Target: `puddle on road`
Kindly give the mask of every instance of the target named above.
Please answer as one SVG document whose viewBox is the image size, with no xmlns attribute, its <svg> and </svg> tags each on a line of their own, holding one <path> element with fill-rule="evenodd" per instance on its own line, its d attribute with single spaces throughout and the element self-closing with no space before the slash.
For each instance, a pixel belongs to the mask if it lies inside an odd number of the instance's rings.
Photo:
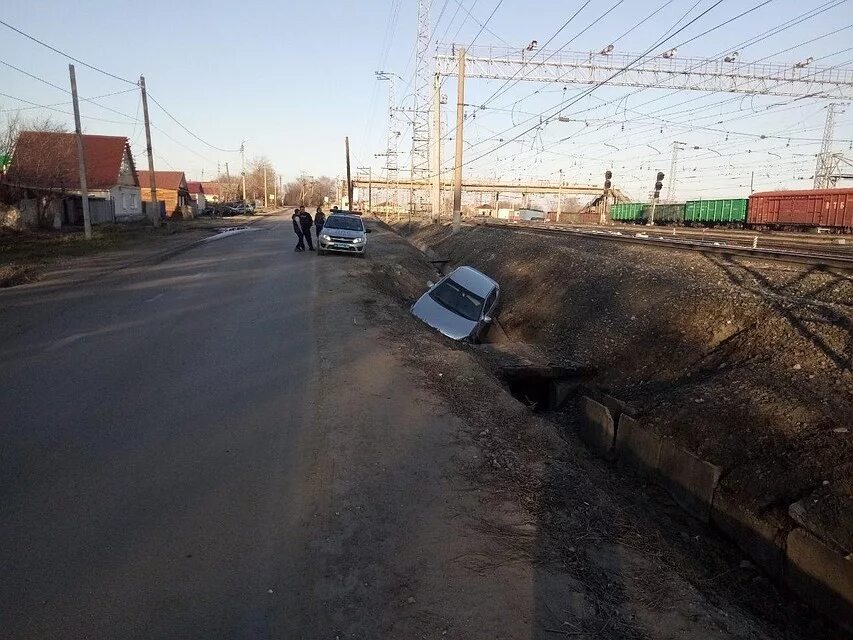
<svg viewBox="0 0 853 640">
<path fill-rule="evenodd" d="M 233 227 L 226 227 L 214 228 L 215 234 L 203 240 L 203 242 L 208 242 L 218 240 L 245 232 L 255 231 L 259 230 L 252 227 L 244 226 L 235 226 Z"/>
</svg>

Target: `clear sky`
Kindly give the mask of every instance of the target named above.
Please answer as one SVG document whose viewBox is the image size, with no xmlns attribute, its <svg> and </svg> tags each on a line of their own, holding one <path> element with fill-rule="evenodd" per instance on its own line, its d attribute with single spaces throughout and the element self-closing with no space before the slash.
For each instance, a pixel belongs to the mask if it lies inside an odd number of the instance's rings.
<svg viewBox="0 0 853 640">
<path fill-rule="evenodd" d="M 300 173 L 342 175 L 344 135 L 350 136 L 355 166 L 372 165 L 379 174 L 387 129 L 388 87 L 373 76 L 378 68 L 398 74 L 397 91 L 400 104 L 410 107 L 417 4 L 412 0 L 240 2 L 86 2 L 6 0 L 0 9 L 0 19 L 56 47 L 120 77 L 135 80 L 144 73 L 150 93 L 203 142 L 195 139 L 154 104 L 150 106 L 157 168 L 185 170 L 190 178 L 209 177 L 227 162 L 232 173 L 239 171 L 239 153 L 229 152 L 246 140 L 247 157 L 267 155 L 287 181 Z M 744 195 L 753 171 L 756 189 L 809 186 L 824 122 L 826 101 L 637 89 L 605 86 L 569 107 L 563 115 L 576 122 L 550 122 L 465 167 L 469 173 L 484 176 L 553 178 L 561 168 L 567 180 L 598 183 L 605 168 L 614 169 L 614 181 L 636 197 L 644 197 L 654 170 L 668 171 L 673 139 L 688 143 L 680 162 L 678 196 Z M 814 8 L 828 10 L 740 51 L 741 59 L 792 63 L 812 57 L 815 65 L 853 67 L 853 9 L 850 2 L 818 0 L 773 0 L 747 16 L 679 48 L 678 57 L 716 57 L 750 38 Z M 521 48 L 535 38 L 542 46 L 585 1 L 579 0 L 433 0 L 431 52 L 438 42 L 448 42 Z M 615 41 L 616 52 L 642 52 L 695 5 L 685 21 L 713 5 L 716 0 L 591 1 L 548 47 L 591 53 Z M 529 128 L 523 121 L 583 91 L 583 86 L 520 82 L 479 110 L 501 81 L 470 79 L 466 93 L 466 158 L 476 157 Z M 129 136 L 138 166 L 145 163 L 138 91 L 112 96 L 81 104 L 86 132 Z M 0 25 L 0 60 L 62 87 L 68 87 L 68 60 Z M 0 63 L 0 93 L 44 105 L 68 102 L 67 94 Z M 679 44 L 763 1 L 726 0 L 666 45 Z M 130 85 L 77 64 L 80 96 L 88 97 L 134 89 Z M 853 137 L 853 106 L 837 120 L 838 150 L 847 150 Z M 444 84 L 444 118 L 455 115 L 455 77 Z M 28 104 L 0 95 L 0 119 Z M 403 113 L 400 166 L 408 166 L 409 130 Z M 55 118 L 73 127 L 71 116 L 53 111 Z M 663 5 L 657 16 L 631 31 L 641 20 Z M 746 138 L 731 132 L 781 137 Z M 590 24 L 615 5 L 619 5 L 594 26 Z M 26 115 L 48 113 L 33 108 Z M 69 104 L 53 108 L 70 112 Z"/>
</svg>

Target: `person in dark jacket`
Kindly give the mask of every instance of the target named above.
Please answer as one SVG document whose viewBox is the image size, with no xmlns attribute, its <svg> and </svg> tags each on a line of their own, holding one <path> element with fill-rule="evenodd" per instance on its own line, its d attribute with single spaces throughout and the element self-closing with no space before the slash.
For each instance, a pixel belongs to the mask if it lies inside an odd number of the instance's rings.
<svg viewBox="0 0 853 640">
<path fill-rule="evenodd" d="M 305 209 L 302 205 L 299 212 L 299 219 L 302 233 L 306 241 L 310 251 L 315 251 L 312 240 L 311 231 L 313 224 L 313 217 Z"/>
<path fill-rule="evenodd" d="M 314 218 L 314 222 L 318 243 L 319 245 L 319 238 L 322 231 L 325 221 L 325 215 L 320 206 L 318 206 L 316 210 Z"/>
<path fill-rule="evenodd" d="M 299 207 L 294 212 L 292 216 L 293 228 L 298 238 L 298 242 L 294 250 L 298 252 L 305 250 L 304 239 L 304 234 L 303 234 L 299 216 Z"/>
</svg>

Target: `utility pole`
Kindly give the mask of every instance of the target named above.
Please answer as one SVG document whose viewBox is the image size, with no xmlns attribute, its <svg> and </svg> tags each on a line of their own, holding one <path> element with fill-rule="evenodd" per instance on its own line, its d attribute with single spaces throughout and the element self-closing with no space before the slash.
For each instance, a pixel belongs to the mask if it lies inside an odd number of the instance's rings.
<svg viewBox="0 0 853 640">
<path fill-rule="evenodd" d="M 685 143 L 677 141 L 673 141 L 673 146 L 669 180 L 667 184 L 667 200 L 672 201 L 674 196 L 676 173 L 677 166 L 678 152 L 686 147 Z"/>
<path fill-rule="evenodd" d="M 278 191 L 279 197 L 283 200 L 284 198 L 284 194 L 282 181 L 282 177 L 280 174 L 278 177 Z M 282 201 L 281 204 L 285 204 Z M 278 199 L 277 201 L 277 206 L 278 204 Z"/>
<path fill-rule="evenodd" d="M 434 75 L 433 89 L 434 93 L 433 100 L 433 124 L 432 141 L 433 145 L 432 154 L 432 215 L 434 223 L 439 223 L 441 214 L 440 210 L 441 202 L 441 97 L 441 80 L 439 74 Z"/>
<path fill-rule="evenodd" d="M 562 205 L 561 199 L 562 201 L 561 195 L 563 183 L 563 169 L 559 169 L 559 174 L 558 199 L 557 203 L 556 218 L 555 222 L 559 222 L 561 216 L 562 210 L 561 203 Z"/>
<path fill-rule="evenodd" d="M 465 67 L 465 49 L 460 46 L 458 54 L 457 113 L 455 141 L 454 195 L 453 193 L 453 233 L 458 233 L 461 227 L 461 202 L 463 143 L 464 99 Z"/>
<path fill-rule="evenodd" d="M 353 211 L 353 187 L 351 177 L 350 152 L 348 135 L 345 138 L 346 160 L 347 184 L 348 206 L 349 210 Z"/>
<path fill-rule="evenodd" d="M 750 184 L 750 193 L 754 193 L 754 169 L 751 173 Z"/>
<path fill-rule="evenodd" d="M 267 208 L 268 204 L 268 197 L 267 174 L 267 168 L 265 163 L 264 168 L 264 207 Z"/>
<path fill-rule="evenodd" d="M 140 84 L 143 107 L 144 123 L 146 138 L 146 146 L 150 179 L 150 198 L 154 209 L 153 218 L 153 223 L 155 227 L 159 227 L 161 222 L 160 217 L 160 209 L 157 197 L 156 180 L 151 139 L 146 87 L 144 76 L 140 76 Z"/>
<path fill-rule="evenodd" d="M 86 166 L 80 114 L 76 80 L 74 65 L 69 64 L 70 77 L 75 123 L 76 141 L 81 195 L 83 212 L 84 230 L 85 239 L 92 240 L 92 233 L 87 185 Z"/>
<path fill-rule="evenodd" d="M 279 181 L 278 183 L 279 178 L 274 173 L 273 176 L 274 200 L 274 208 L 278 208 L 278 195 L 279 191 L 278 187 Z"/>
<path fill-rule="evenodd" d="M 240 152 L 241 154 L 241 163 L 242 185 L 242 199 L 244 203 L 246 200 L 246 185 L 245 174 L 246 176 L 245 167 L 245 155 L 244 142 L 241 142 Z"/>
</svg>

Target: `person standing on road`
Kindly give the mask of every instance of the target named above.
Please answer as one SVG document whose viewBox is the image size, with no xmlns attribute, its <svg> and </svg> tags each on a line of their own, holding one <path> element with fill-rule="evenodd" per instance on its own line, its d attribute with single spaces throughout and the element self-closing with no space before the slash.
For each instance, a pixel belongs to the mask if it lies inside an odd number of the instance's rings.
<svg viewBox="0 0 853 640">
<path fill-rule="evenodd" d="M 306 240 L 309 251 L 315 251 L 312 240 L 311 231 L 313 224 L 313 217 L 305 209 L 302 205 L 299 212 L 299 219 L 302 233 Z"/>
<path fill-rule="evenodd" d="M 325 221 L 325 215 L 320 206 L 318 206 L 315 213 L 314 219 L 314 223 L 316 231 L 317 238 L 319 244 L 319 238 L 323 228 Z"/>
<path fill-rule="evenodd" d="M 304 238 L 300 218 L 300 210 L 297 206 L 292 216 L 293 228 L 298 238 L 298 242 L 295 248 L 295 252 L 305 251 Z"/>
</svg>

